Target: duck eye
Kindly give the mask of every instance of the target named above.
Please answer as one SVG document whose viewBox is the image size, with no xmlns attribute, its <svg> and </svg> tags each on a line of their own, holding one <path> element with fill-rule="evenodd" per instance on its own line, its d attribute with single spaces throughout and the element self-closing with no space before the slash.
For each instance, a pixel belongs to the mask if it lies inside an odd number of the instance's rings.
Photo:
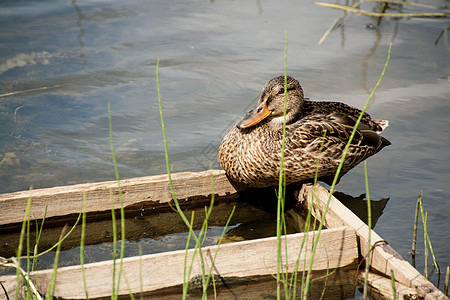
<svg viewBox="0 0 450 300">
<path fill-rule="evenodd" d="M 278 94 L 284 94 L 284 88 L 280 88 L 277 93 Z"/>
</svg>

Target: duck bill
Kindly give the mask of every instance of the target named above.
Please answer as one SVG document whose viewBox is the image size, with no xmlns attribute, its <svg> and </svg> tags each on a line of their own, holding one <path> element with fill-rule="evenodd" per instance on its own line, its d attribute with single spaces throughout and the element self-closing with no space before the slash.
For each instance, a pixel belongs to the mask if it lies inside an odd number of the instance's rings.
<svg viewBox="0 0 450 300">
<path fill-rule="evenodd" d="M 271 112 L 267 107 L 265 103 L 263 103 L 248 113 L 244 118 L 244 119 L 239 122 L 236 126 L 240 129 L 247 128 L 253 126 L 257 124 L 263 120 L 271 114 Z"/>
</svg>

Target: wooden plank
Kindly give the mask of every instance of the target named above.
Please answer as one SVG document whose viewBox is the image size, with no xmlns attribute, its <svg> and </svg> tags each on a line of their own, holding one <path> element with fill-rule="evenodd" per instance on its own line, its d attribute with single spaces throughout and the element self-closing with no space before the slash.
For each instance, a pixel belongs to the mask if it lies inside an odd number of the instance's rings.
<svg viewBox="0 0 450 300">
<path fill-rule="evenodd" d="M 110 189 L 113 194 L 114 208 L 120 208 L 119 191 L 117 181 L 105 181 L 107 182 L 89 183 L 17 192 L 4 194 L 0 194 L 0 225 L 21 222 L 24 217 L 28 199 L 31 197 L 31 218 L 42 219 L 47 204 L 47 217 L 64 216 L 79 213 L 81 209 L 82 195 L 86 194 L 86 213 L 111 210 Z M 231 184 L 222 170 L 211 170 L 202 172 L 184 172 L 172 174 L 173 185 L 177 198 L 181 200 L 191 197 L 209 197 L 212 193 L 212 177 L 214 181 L 214 191 L 217 196 L 225 196 L 238 192 Z M 172 200 L 172 196 L 167 175 L 153 176 L 120 180 L 125 207 L 147 202 L 164 203 Z"/>
<path fill-rule="evenodd" d="M 120 286 L 119 294 L 124 294 L 151 291 L 182 284 L 184 268 L 185 252 L 184 250 L 128 258 L 124 259 L 122 279 L 126 278 L 127 284 L 122 280 Z M 224 277 L 229 277 L 233 276 L 242 277 L 275 274 L 277 267 L 277 237 L 261 239 L 220 245 L 214 267 L 212 272 Z M 342 227 L 323 231 L 320 238 L 313 266 L 313 270 L 331 269 L 350 266 L 355 266 L 358 262 L 357 240 L 354 228 L 348 227 Z M 90 298 L 107 297 L 111 295 L 113 261 L 105 261 L 85 265 L 85 275 Z M 80 299 L 85 297 L 81 270 L 81 266 L 71 266 L 58 269 L 54 296 L 63 298 Z M 300 245 L 305 237 L 306 242 L 300 257 L 300 261 L 309 259 L 315 232 L 308 232 L 289 235 L 281 240 L 282 255 L 288 258 L 287 267 L 292 272 L 299 253 Z M 38 276 L 38 290 L 45 295 L 52 270 L 36 271 L 30 277 L 34 280 Z M 213 258 L 218 246 L 202 247 L 207 271 L 209 269 Z M 201 273 L 201 264 L 197 253 L 192 269 L 191 278 Z M 11 292 L 10 297 L 14 294 L 12 289 L 15 276 L 2 276 L 0 281 L 4 282 Z M 194 254 L 194 250 L 188 250 L 188 263 Z M 303 270 L 303 263 L 299 263 L 299 271 Z M 143 291 L 140 287 L 141 278 L 143 283 Z M 143 275 L 138 271 L 143 269 Z"/>
<path fill-rule="evenodd" d="M 92 213 L 110 210 L 110 189 L 113 194 L 114 208 L 120 208 L 117 181 L 91 183 L 29 191 L 25 191 L 0 195 L 0 208 L 3 212 L 0 216 L 0 225 L 22 222 L 27 201 L 30 196 L 32 200 L 31 213 L 32 217 L 38 219 L 42 218 L 46 205 L 48 205 L 47 217 L 69 216 L 80 212 L 82 195 L 86 194 L 86 211 Z M 373 268 L 389 277 L 391 269 L 398 282 L 405 285 L 416 288 L 423 297 L 432 299 L 446 297 L 438 290 L 387 244 L 382 243 L 374 249 L 371 259 Z M 242 188 L 231 185 L 224 172 L 220 170 L 213 170 L 198 173 L 186 172 L 173 174 L 173 180 L 176 196 L 182 201 L 198 198 L 209 199 L 212 192 L 211 181 L 214 177 L 215 193 L 218 197 L 228 197 L 237 193 Z M 149 203 L 156 206 L 162 203 L 166 203 L 172 199 L 167 175 L 154 176 L 130 179 L 121 181 L 125 207 L 136 207 Z M 332 197 L 325 224 L 328 228 L 343 226 L 349 226 L 354 227 L 360 239 L 360 250 L 363 255 L 367 254 L 368 237 L 368 227 L 336 199 Z M 320 219 L 323 213 L 328 193 L 323 187 L 317 185 L 315 193 L 319 202 L 313 208 L 313 214 Z M 311 185 L 304 185 L 299 194 L 299 201 L 304 201 L 306 207 L 311 204 L 313 189 Z M 376 233 L 372 231 L 371 245 L 382 240 Z"/>
<path fill-rule="evenodd" d="M 373 273 L 368 273 L 368 285 L 371 292 L 380 295 L 385 299 L 394 299 L 394 293 L 390 279 Z M 416 289 L 406 286 L 396 281 L 394 284 L 396 299 L 419 299 L 420 297 Z M 364 283 L 364 272 L 358 272 L 358 280 L 360 281 L 360 285 Z"/>
<path fill-rule="evenodd" d="M 375 231 L 371 230 L 371 236 L 370 245 L 378 244 L 374 248 L 370 257 L 371 261 L 371 268 L 376 270 L 389 278 L 392 270 L 394 273 L 394 277 L 400 284 L 417 289 L 418 293 L 426 299 L 448 299 L 446 296 L 397 253 L 394 249 L 381 238 Z M 363 256 L 366 256 L 369 242 L 368 237 L 369 227 L 357 217 L 337 199 L 332 196 L 329 205 L 324 224 L 327 228 L 346 226 L 354 227 L 360 240 L 360 251 Z M 298 200 L 303 203 L 304 207 L 311 210 L 313 216 L 320 220 L 324 213 L 329 194 L 327 190 L 320 185 L 304 184 L 299 193 Z"/>
</svg>

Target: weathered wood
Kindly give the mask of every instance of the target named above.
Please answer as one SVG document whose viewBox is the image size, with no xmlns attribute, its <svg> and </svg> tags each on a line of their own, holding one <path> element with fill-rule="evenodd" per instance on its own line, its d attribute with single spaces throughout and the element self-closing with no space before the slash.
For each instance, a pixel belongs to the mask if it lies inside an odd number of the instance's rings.
<svg viewBox="0 0 450 300">
<path fill-rule="evenodd" d="M 90 213 L 107 212 L 111 209 L 110 194 L 112 190 L 114 208 L 120 208 L 120 202 L 117 181 L 110 181 L 11 193 L 0 195 L 0 225 L 22 222 L 28 198 L 31 197 L 31 217 L 38 219 L 42 218 L 47 204 L 47 217 L 69 217 L 80 212 L 82 195 L 86 194 L 86 211 Z M 448 299 L 428 281 L 375 233 L 371 231 L 371 245 L 377 243 L 370 255 L 371 267 L 389 278 L 392 270 L 399 285 L 404 285 L 412 288 L 427 299 Z M 214 193 L 218 198 L 227 199 L 234 197 L 241 188 L 231 185 L 223 171 L 214 170 L 196 173 L 190 172 L 176 173 L 172 175 L 176 197 L 183 202 L 190 203 L 194 199 L 202 199 L 207 202 L 212 193 L 212 179 L 214 179 Z M 167 175 L 128 179 L 120 182 L 123 194 L 125 208 L 157 207 L 172 200 L 172 196 Z M 360 242 L 360 253 L 366 256 L 368 244 L 368 227 L 336 199 L 332 196 L 324 224 L 329 228 L 349 226 L 355 229 Z M 229 276 L 242 271 L 241 277 L 253 274 L 242 275 L 246 272 L 237 266 L 249 267 L 246 260 L 259 257 L 259 249 L 252 248 L 252 243 L 222 245 L 221 249 L 227 249 L 229 257 L 218 258 L 221 276 Z M 299 192 L 298 199 L 306 207 L 312 207 L 313 215 L 319 219 L 323 216 L 329 192 L 319 185 L 314 188 L 310 185 L 304 185 Z M 152 264 L 160 262 L 167 268 L 167 260 L 173 261 L 172 268 L 184 257 L 184 252 L 170 252 L 153 255 L 145 270 L 153 270 L 143 278 L 155 276 L 157 280 L 162 273 L 173 275 L 171 271 L 162 272 Z M 89 265 L 90 283 L 99 290 L 94 278 L 106 278 L 98 285 L 111 287 L 111 262 L 100 262 L 103 271 L 97 274 L 96 267 Z M 75 290 L 69 285 L 62 281 L 67 280 L 73 284 L 81 284 L 81 282 L 74 283 L 72 271 L 79 275 L 79 266 L 60 268 L 63 272 L 60 284 L 66 290 Z M 126 258 L 125 274 L 136 273 L 139 258 Z M 38 272 L 45 278 L 49 279 L 50 270 Z M 317 253 L 315 258 L 319 261 L 327 256 L 323 253 Z M 5 286 L 14 286 L 10 277 Z M 340 250 L 335 250 L 341 258 L 345 256 Z M 169 258 L 168 254 L 175 254 L 175 259 Z M 324 230 L 322 234 L 326 236 L 330 230 Z M 271 260 L 276 252 L 271 249 Z M 264 270 L 268 271 L 266 262 L 264 262 Z M 122 283 L 123 292 L 128 292 Z M 167 284 L 174 285 L 172 281 L 166 281 Z M 211 254 L 213 248 L 206 248 Z M 102 295 L 108 296 L 106 289 Z M 332 263 L 332 256 L 328 257 Z M 313 199 L 313 190 L 316 191 Z M 45 283 L 42 288 L 45 292 Z"/>
<path fill-rule="evenodd" d="M 395 278 L 400 284 L 417 289 L 418 293 L 426 299 L 447 299 L 447 297 L 405 260 L 373 230 L 371 230 L 370 246 L 376 245 L 371 252 L 370 257 L 371 267 L 389 278 L 392 270 Z M 369 230 L 368 226 L 357 217 L 353 213 L 334 197 L 332 195 L 325 217 L 325 227 L 330 228 L 348 226 L 355 228 L 360 241 L 360 251 L 363 256 L 367 256 L 369 243 L 368 234 Z M 324 214 L 329 194 L 327 190 L 319 185 L 308 184 L 303 186 L 299 192 L 298 200 L 303 203 L 306 208 L 310 209 L 314 217 L 320 220 Z"/>
<path fill-rule="evenodd" d="M 392 286 L 391 279 L 372 273 L 368 273 L 368 285 L 371 292 L 380 295 L 385 299 L 394 299 L 394 292 Z M 394 284 L 396 299 L 419 299 L 420 297 L 416 289 L 406 286 L 396 281 Z M 362 285 L 364 282 L 364 272 L 359 272 L 358 278 Z"/>
<path fill-rule="evenodd" d="M 218 246 L 203 247 L 202 251 L 204 255 L 206 270 L 210 269 L 215 252 L 219 248 L 212 272 L 224 277 L 235 276 L 240 277 L 275 274 L 277 269 L 277 237 L 261 239 L 225 244 Z M 140 285 L 142 279 L 144 291 L 149 291 L 182 284 L 184 271 L 185 251 L 175 251 L 124 259 L 122 277 L 119 294 L 124 294 L 142 292 Z M 320 237 L 312 270 L 334 269 L 342 267 L 355 266 L 358 262 L 357 240 L 354 228 L 348 227 L 342 227 L 323 231 Z M 90 298 L 111 296 L 113 265 L 112 260 L 84 265 L 88 292 Z M 58 269 L 54 296 L 59 297 L 80 299 L 85 297 L 81 270 L 81 266 L 71 266 Z M 301 243 L 306 240 L 300 258 L 301 262 L 305 259 L 309 262 L 310 252 L 316 232 L 309 232 L 290 235 L 282 239 L 281 246 L 284 266 L 286 263 L 286 256 L 288 270 L 292 272 L 298 255 Z M 38 276 L 38 288 L 41 293 L 45 294 L 53 270 L 36 271 L 30 276 L 33 280 Z M 191 278 L 202 273 L 200 260 L 197 252 L 192 269 Z M 11 289 L 14 285 L 15 276 L 4 276 L 0 278 L 10 290 L 10 295 L 14 295 Z M 195 249 L 188 250 L 187 262 L 190 262 Z M 302 271 L 304 264 L 300 262 L 298 271 Z"/>
<path fill-rule="evenodd" d="M 47 205 L 47 217 L 62 216 L 81 212 L 82 195 L 86 194 L 86 212 L 106 211 L 111 209 L 110 191 L 112 191 L 114 208 L 120 208 L 119 190 L 117 181 L 106 181 L 108 182 L 89 183 L 10 193 L 0 195 L 0 225 L 21 222 L 24 217 L 28 199 L 31 197 L 31 218 L 42 219 Z M 228 195 L 238 192 L 231 184 L 222 170 L 212 170 L 201 172 L 184 172 L 171 174 L 175 193 L 178 199 L 182 200 L 191 197 L 203 196 L 208 197 L 212 194 L 212 179 L 214 179 L 214 192 L 218 197 Z M 151 201 L 158 203 L 163 203 L 172 200 L 172 196 L 167 175 L 145 177 L 121 180 L 120 183 L 125 207 Z"/>
</svg>

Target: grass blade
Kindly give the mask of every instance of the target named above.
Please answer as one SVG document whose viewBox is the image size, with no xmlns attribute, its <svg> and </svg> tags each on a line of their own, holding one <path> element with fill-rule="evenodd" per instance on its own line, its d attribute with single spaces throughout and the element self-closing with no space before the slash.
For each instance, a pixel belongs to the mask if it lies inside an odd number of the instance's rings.
<svg viewBox="0 0 450 300">
<path fill-rule="evenodd" d="M 308 269 L 308 276 L 306 276 L 305 291 L 303 295 L 303 299 L 307 299 L 307 291 L 309 287 L 310 281 L 310 277 L 312 270 L 312 266 L 316 249 L 318 244 L 318 240 L 320 236 L 320 233 L 323 227 L 331 198 L 334 191 L 334 188 L 338 180 L 341 169 L 345 160 L 346 154 L 349 148 L 355 134 L 358 126 L 360 122 L 367 107 L 381 82 L 387 68 L 390 58 L 391 51 L 392 47 L 392 42 L 390 44 L 387 57 L 385 65 L 377 83 L 371 93 L 365 104 L 357 121 L 347 144 L 344 150 L 344 152 L 331 186 L 329 195 L 322 218 L 317 231 L 317 238 L 314 243 L 313 246 L 310 262 Z"/>
<path fill-rule="evenodd" d="M 368 221 L 367 219 L 368 231 L 368 239 L 367 252 L 369 255 L 366 260 L 365 270 L 364 283 L 363 295 L 363 299 L 367 299 L 368 295 L 368 278 L 370 266 L 370 262 L 371 260 L 369 259 L 370 255 L 371 247 L 371 231 L 372 227 L 371 208 L 371 202 L 370 197 L 368 180 L 367 167 L 367 163 L 365 160 L 364 163 L 365 183 L 366 189 L 367 205 Z"/>
<path fill-rule="evenodd" d="M 55 254 L 54 262 L 53 267 L 53 271 L 49 280 L 48 285 L 46 296 L 45 298 L 48 299 L 53 299 L 54 297 L 55 288 L 56 284 L 58 268 L 60 250 L 62 242 L 61 240 L 64 236 L 65 235 L 66 227 L 63 227 L 62 231 L 61 232 L 58 244 Z"/>
<path fill-rule="evenodd" d="M 393 296 L 393 300 L 396 300 L 397 295 L 395 287 L 395 279 L 393 270 L 391 270 L 391 285 Z"/>
<path fill-rule="evenodd" d="M 85 241 L 86 221 L 85 201 L 86 199 L 85 195 L 83 192 L 82 199 L 82 228 L 81 232 L 80 251 L 80 262 L 82 275 L 83 283 L 86 299 L 89 299 L 87 286 L 85 274 L 84 263 L 84 247 Z"/>
<path fill-rule="evenodd" d="M 123 269 L 123 263 L 125 248 L 125 221 L 124 202 L 122 190 L 120 183 L 120 178 L 118 170 L 113 141 L 113 136 L 111 110 L 111 105 L 108 101 L 108 111 L 109 131 L 110 145 L 115 175 L 117 181 L 120 203 L 121 228 L 121 240 L 120 257 L 118 277 L 117 286 L 116 288 L 118 292 L 114 294 L 116 298 L 120 287 L 121 276 Z"/>
</svg>

